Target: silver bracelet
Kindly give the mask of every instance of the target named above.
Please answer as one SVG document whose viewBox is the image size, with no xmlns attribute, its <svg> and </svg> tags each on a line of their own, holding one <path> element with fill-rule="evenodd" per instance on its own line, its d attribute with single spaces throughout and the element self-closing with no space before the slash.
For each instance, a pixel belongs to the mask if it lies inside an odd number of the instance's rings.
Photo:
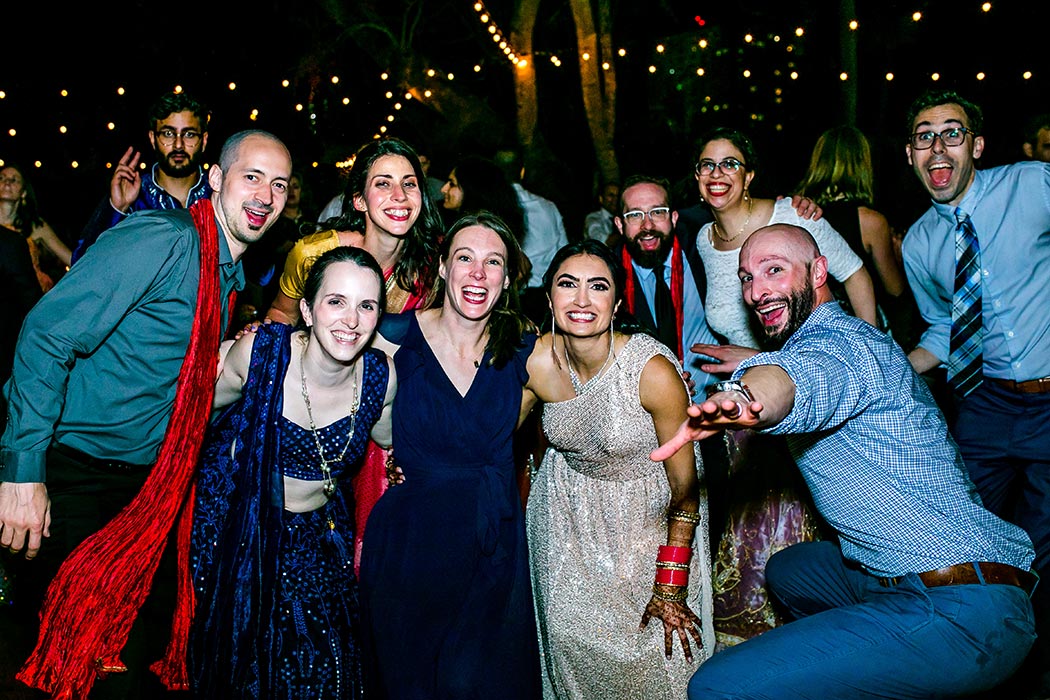
<svg viewBox="0 0 1050 700">
<path fill-rule="evenodd" d="M 748 386 L 737 380 L 728 380 L 715 383 L 708 393 L 709 397 L 714 394 L 724 392 L 734 391 L 742 394 L 747 400 L 749 404 L 755 401 L 754 397 L 750 392 Z"/>
</svg>

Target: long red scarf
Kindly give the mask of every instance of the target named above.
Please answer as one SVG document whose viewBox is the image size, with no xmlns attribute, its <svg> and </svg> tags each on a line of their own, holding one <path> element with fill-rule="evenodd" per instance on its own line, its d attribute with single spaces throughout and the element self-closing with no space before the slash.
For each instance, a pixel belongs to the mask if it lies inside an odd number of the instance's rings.
<svg viewBox="0 0 1050 700">
<path fill-rule="evenodd" d="M 683 361 L 683 342 L 682 337 L 684 314 L 683 292 L 684 288 L 684 263 L 680 243 L 677 236 L 672 236 L 671 269 L 671 281 L 670 290 L 675 313 L 677 347 L 673 348 L 679 360 Z M 634 275 L 631 256 L 625 244 L 622 248 L 622 262 L 626 272 L 626 279 L 624 295 L 630 313 L 635 316 L 635 288 Z"/>
<path fill-rule="evenodd" d="M 147 596 L 169 533 L 179 516 L 180 591 L 181 603 L 174 625 L 176 637 L 180 627 L 188 629 L 193 590 L 184 588 L 192 507 L 192 478 L 212 404 L 221 321 L 218 270 L 218 235 L 211 202 L 204 198 L 189 208 L 200 236 L 200 274 L 197 306 L 188 349 L 180 371 L 172 415 L 155 464 L 139 494 L 112 521 L 82 543 L 66 559 L 48 589 L 41 612 L 40 632 L 37 646 L 16 677 L 24 683 L 51 693 L 57 699 L 87 697 L 96 678 L 123 667 L 120 656 L 137 613 Z M 184 633 L 182 645 L 169 647 L 167 659 L 152 666 L 171 688 L 188 688 L 185 659 Z"/>
</svg>

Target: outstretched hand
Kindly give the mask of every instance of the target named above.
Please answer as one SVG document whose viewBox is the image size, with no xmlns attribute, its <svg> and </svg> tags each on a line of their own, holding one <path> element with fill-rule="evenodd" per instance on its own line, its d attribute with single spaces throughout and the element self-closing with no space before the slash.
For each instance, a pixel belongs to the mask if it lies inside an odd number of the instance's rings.
<svg viewBox="0 0 1050 700">
<path fill-rule="evenodd" d="M 673 635 L 677 633 L 685 658 L 689 662 L 693 661 L 692 649 L 689 640 L 689 634 L 693 637 L 698 649 L 703 649 L 703 644 L 701 634 L 701 620 L 688 606 L 684 601 L 680 602 L 667 601 L 654 596 L 650 600 L 642 616 L 639 631 L 644 630 L 651 618 L 655 617 L 663 621 L 664 631 L 664 645 L 666 658 L 671 660 L 673 652 Z"/>
<path fill-rule="evenodd" d="M 730 391 L 716 394 L 701 404 L 692 404 L 687 408 L 688 418 L 671 439 L 650 453 L 650 460 L 661 462 L 670 458 L 689 442 L 701 440 L 711 436 L 726 428 L 738 429 L 753 428 L 758 424 L 764 405 L 758 401 L 746 403 L 738 401 L 742 394 Z"/>
<path fill-rule="evenodd" d="M 712 358 L 715 362 L 705 362 L 700 365 L 702 370 L 711 374 L 730 374 L 735 371 L 740 362 L 758 353 L 755 349 L 736 345 L 726 344 L 727 345 L 698 343 L 691 346 L 691 352 Z"/>
</svg>

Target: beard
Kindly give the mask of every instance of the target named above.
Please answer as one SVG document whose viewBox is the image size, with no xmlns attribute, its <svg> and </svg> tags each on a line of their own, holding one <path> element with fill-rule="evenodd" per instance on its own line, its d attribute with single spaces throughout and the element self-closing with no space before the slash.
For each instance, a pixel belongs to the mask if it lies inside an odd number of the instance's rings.
<svg viewBox="0 0 1050 700">
<path fill-rule="evenodd" d="M 201 152 L 190 153 L 185 151 L 173 151 L 166 155 L 161 155 L 158 161 L 158 168 L 169 177 L 174 178 L 184 178 L 189 176 L 198 174 L 200 171 L 199 163 L 201 156 Z M 187 160 L 182 164 L 173 163 L 169 158 L 176 153 L 186 156 Z"/>
<path fill-rule="evenodd" d="M 648 269 L 654 269 L 665 262 L 671 249 L 671 232 L 665 234 L 659 231 L 655 231 L 660 237 L 660 246 L 652 251 L 644 250 L 636 239 L 625 237 L 625 245 L 632 259 L 641 267 Z"/>
<path fill-rule="evenodd" d="M 773 350 L 780 349 L 793 334 L 802 326 L 812 313 L 815 306 L 815 291 L 808 277 L 803 287 L 792 291 L 787 299 L 780 299 L 787 302 L 785 323 L 780 327 L 767 327 L 763 325 L 757 312 L 751 319 L 761 326 L 761 334 L 755 337 L 764 337 L 763 348 Z M 765 299 L 762 303 L 767 303 L 778 300 Z"/>
</svg>

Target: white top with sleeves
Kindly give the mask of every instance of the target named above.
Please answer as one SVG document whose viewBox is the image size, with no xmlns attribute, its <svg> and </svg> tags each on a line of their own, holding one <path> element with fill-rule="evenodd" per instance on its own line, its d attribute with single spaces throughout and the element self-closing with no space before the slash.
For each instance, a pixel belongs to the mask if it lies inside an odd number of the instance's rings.
<svg viewBox="0 0 1050 700">
<path fill-rule="evenodd" d="M 715 249 L 712 242 L 713 230 L 709 222 L 701 230 L 696 242 L 706 271 L 708 288 L 705 307 L 709 326 L 717 333 L 727 338 L 729 343 L 757 349 L 759 345 L 750 325 L 752 313 L 744 304 L 738 275 L 739 261 L 739 249 L 724 251 Z M 801 218 L 787 197 L 776 202 L 772 216 L 765 225 L 777 223 L 797 225 L 809 231 L 816 241 L 821 254 L 827 257 L 830 275 L 841 282 L 847 279 L 863 266 L 863 262 L 852 250 L 847 242 L 823 219 L 814 221 Z"/>
</svg>

